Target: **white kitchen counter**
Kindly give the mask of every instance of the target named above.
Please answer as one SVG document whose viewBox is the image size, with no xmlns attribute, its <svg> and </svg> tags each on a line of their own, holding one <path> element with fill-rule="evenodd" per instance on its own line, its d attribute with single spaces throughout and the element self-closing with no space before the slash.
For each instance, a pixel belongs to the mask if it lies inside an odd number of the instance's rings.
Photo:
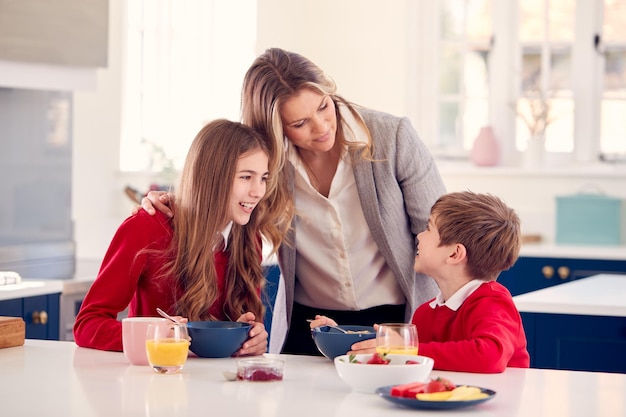
<svg viewBox="0 0 626 417">
<path fill-rule="evenodd" d="M 591 245 L 558 245 L 551 243 L 528 243 L 522 245 L 520 252 L 521 257 L 559 258 L 572 259 L 588 259 L 611 260 L 626 260 L 626 245 L 605 246 Z"/>
<path fill-rule="evenodd" d="M 0 301 L 5 300 L 50 294 L 61 293 L 65 295 L 80 294 L 85 294 L 88 290 L 95 279 L 97 275 L 101 262 L 100 260 L 77 260 L 74 276 L 67 279 L 35 279 L 24 277 L 19 284 L 0 285 Z"/>
<path fill-rule="evenodd" d="M 28 297 L 58 293 L 61 293 L 63 289 L 63 280 L 36 280 L 22 279 L 21 283 L 0 286 L 0 301 Z"/>
<path fill-rule="evenodd" d="M 626 317 L 626 275 L 599 274 L 591 277 L 581 279 L 513 297 L 519 312 L 569 314 Z"/>
<path fill-rule="evenodd" d="M 158 416 L 311 417 L 365 417 L 403 415 L 471 416 L 626 417 L 626 374 L 618 374 L 532 369 L 507 369 L 503 374 L 477 374 L 433 371 L 431 377 L 444 376 L 459 384 L 475 385 L 495 390 L 497 394 L 492 400 L 472 408 L 455 411 L 436 410 L 432 412 L 402 408 L 386 401 L 376 395 L 353 392 L 338 376 L 332 362 L 322 357 L 279 355 L 285 362 L 285 379 L 281 382 L 258 382 L 225 381 L 222 371 L 236 369 L 236 358 L 214 359 L 190 358 L 179 375 L 157 375 L 149 367 L 128 365 L 122 353 L 79 348 L 72 342 L 26 340 L 25 346 L 0 349 L 0 392 L 2 415 L 13 416 L 57 415 L 86 417 L 93 416 Z"/>
</svg>

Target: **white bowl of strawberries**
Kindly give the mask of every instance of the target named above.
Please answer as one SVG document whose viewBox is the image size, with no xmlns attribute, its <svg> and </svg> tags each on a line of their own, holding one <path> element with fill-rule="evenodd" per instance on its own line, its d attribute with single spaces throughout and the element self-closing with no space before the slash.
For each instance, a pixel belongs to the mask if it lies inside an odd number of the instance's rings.
<svg viewBox="0 0 626 417">
<path fill-rule="evenodd" d="M 334 359 L 335 367 L 341 379 L 349 385 L 355 391 L 370 393 L 374 393 L 376 389 L 382 386 L 404 384 L 419 381 L 426 382 L 431 372 L 434 364 L 433 358 L 422 356 L 395 354 L 382 355 L 376 353 L 372 354 L 342 355 Z"/>
</svg>

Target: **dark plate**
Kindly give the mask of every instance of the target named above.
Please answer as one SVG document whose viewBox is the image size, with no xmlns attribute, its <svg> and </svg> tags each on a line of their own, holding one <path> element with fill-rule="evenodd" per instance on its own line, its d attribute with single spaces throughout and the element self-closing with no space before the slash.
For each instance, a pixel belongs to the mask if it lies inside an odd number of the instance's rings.
<svg viewBox="0 0 626 417">
<path fill-rule="evenodd" d="M 390 393 L 392 386 L 379 387 L 375 392 L 381 397 L 393 403 L 407 407 L 417 409 L 453 409 L 473 406 L 482 403 L 491 399 L 495 396 L 496 392 L 492 390 L 481 388 L 481 391 L 487 393 L 488 397 L 480 399 L 467 401 L 423 401 L 415 399 L 402 397 L 391 396 Z"/>
</svg>

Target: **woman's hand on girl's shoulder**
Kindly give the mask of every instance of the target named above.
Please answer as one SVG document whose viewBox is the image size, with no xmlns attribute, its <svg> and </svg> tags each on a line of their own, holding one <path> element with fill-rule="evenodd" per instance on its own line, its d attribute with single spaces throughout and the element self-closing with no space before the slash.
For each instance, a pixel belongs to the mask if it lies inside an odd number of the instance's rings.
<svg viewBox="0 0 626 417">
<path fill-rule="evenodd" d="M 137 213 L 141 209 L 145 210 L 148 214 L 153 215 L 158 211 L 162 212 L 167 216 L 171 218 L 174 216 L 174 195 L 164 191 L 150 191 L 141 201 L 141 206 L 134 206 L 132 210 L 133 215 Z"/>
</svg>

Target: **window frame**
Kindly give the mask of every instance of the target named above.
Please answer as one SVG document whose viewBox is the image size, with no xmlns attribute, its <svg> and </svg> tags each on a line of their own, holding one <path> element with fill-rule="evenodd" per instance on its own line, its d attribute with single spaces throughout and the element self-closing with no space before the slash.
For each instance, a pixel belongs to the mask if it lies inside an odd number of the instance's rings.
<svg viewBox="0 0 626 417">
<path fill-rule="evenodd" d="M 593 42 L 594 36 L 602 33 L 603 15 L 603 2 L 576 0 L 575 36 L 572 46 L 572 96 L 574 104 L 574 151 L 564 157 L 573 164 L 598 162 L 600 151 L 600 112 L 604 63 L 603 57 L 595 51 Z M 501 145 L 501 166 L 518 166 L 522 153 L 516 149 L 516 127 L 517 117 L 510 107 L 518 98 L 519 77 L 515 75 L 521 72 L 521 52 L 518 37 L 518 1 L 492 1 L 492 13 L 493 43 L 489 58 L 488 69 L 490 75 L 489 86 L 489 121 Z M 421 26 L 417 33 L 421 59 L 416 64 L 426 66 L 413 72 L 418 74 L 417 94 L 421 96 L 416 102 L 414 110 L 418 130 L 431 149 L 437 149 L 439 118 L 438 110 L 439 96 L 438 88 L 439 60 L 439 2 L 420 2 L 416 8 Z M 434 152 L 436 157 L 454 160 L 460 154 L 465 157 L 467 153 L 457 149 L 441 154 Z"/>
</svg>

